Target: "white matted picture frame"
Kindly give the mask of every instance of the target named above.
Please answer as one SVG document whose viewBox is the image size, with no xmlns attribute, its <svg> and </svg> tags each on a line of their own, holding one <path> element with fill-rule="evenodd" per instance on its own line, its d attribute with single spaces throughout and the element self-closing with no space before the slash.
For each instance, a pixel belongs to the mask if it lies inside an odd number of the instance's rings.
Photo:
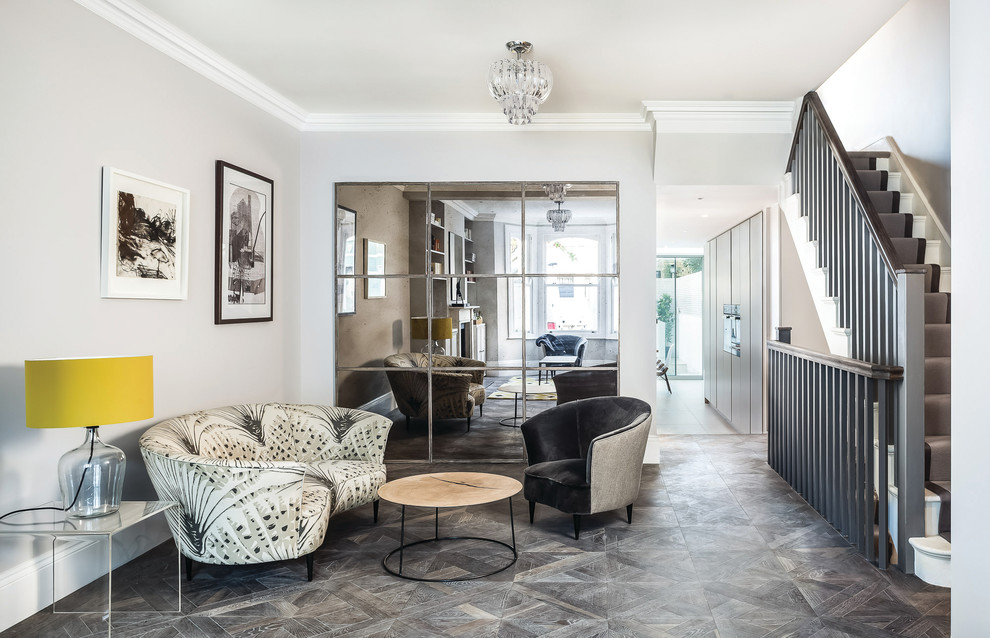
<svg viewBox="0 0 990 638">
<path fill-rule="evenodd" d="M 103 181 L 101 263 L 101 297 L 109 298 L 187 299 L 188 274 L 189 190 L 110 167 L 103 167 Z"/>
<path fill-rule="evenodd" d="M 215 324 L 273 321 L 273 180 L 218 159 L 216 163 L 216 237 Z"/>
</svg>

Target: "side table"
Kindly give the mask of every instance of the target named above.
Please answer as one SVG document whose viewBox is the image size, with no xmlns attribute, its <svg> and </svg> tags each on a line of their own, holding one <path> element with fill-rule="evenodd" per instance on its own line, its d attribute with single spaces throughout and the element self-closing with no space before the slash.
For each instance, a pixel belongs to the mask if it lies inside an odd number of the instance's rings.
<svg viewBox="0 0 990 638">
<path fill-rule="evenodd" d="M 0 534 L 13 535 L 49 536 L 52 540 L 52 570 L 53 613 L 92 613 L 97 610 L 71 611 L 58 610 L 56 596 L 57 563 L 56 550 L 59 541 L 96 539 L 103 538 L 107 544 L 107 597 L 105 610 L 99 610 L 107 624 L 109 637 L 111 633 L 113 554 L 114 537 L 121 532 L 145 520 L 179 506 L 178 502 L 166 501 L 124 501 L 116 513 L 94 518 L 66 518 L 62 512 L 48 510 L 30 511 L 15 514 L 0 522 Z M 176 569 L 176 588 L 178 603 L 176 611 L 181 613 L 181 555 L 177 550 Z"/>
</svg>

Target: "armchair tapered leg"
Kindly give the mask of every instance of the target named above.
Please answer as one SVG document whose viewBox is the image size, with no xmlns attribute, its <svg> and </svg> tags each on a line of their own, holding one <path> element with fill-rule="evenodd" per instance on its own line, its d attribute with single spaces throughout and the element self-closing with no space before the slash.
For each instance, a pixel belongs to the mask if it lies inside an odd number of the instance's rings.
<svg viewBox="0 0 990 638">
<path fill-rule="evenodd" d="M 467 418 L 467 428 L 468 432 L 470 429 L 471 421 L 471 417 L 470 414 Z"/>
<path fill-rule="evenodd" d="M 184 556 L 185 569 L 187 581 L 191 581 L 192 580 L 194 560 Z"/>
<path fill-rule="evenodd" d="M 534 520 L 536 501 L 529 501 L 529 514 L 530 524 L 533 524 Z"/>
<path fill-rule="evenodd" d="M 406 428 L 408 432 L 410 429 L 410 417 L 407 415 L 405 419 L 406 423 Z"/>
<path fill-rule="evenodd" d="M 628 524 L 632 524 L 632 516 L 633 504 L 629 504 L 626 508 L 627 512 L 627 516 Z"/>
<path fill-rule="evenodd" d="M 380 500 L 377 499 L 373 501 L 373 521 L 376 525 L 378 521 Z"/>
<path fill-rule="evenodd" d="M 314 553 L 311 553 L 306 556 L 307 571 L 307 575 L 308 581 L 313 581 L 314 561 Z"/>
<path fill-rule="evenodd" d="M 580 524 L 580 514 L 573 514 L 574 530 L 574 534 L 575 540 L 579 540 Z"/>
<path fill-rule="evenodd" d="M 483 416 L 483 404 L 481 405 L 479 405 L 479 416 Z"/>
</svg>

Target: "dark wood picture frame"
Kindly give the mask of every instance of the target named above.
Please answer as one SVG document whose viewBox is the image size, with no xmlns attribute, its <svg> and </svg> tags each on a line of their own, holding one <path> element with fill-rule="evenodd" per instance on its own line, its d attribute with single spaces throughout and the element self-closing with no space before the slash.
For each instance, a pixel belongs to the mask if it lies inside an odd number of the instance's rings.
<svg viewBox="0 0 990 638">
<path fill-rule="evenodd" d="M 273 211 L 274 183 L 271 179 L 221 160 L 216 161 L 216 234 L 215 269 L 215 324 L 259 322 L 273 321 Z"/>
</svg>

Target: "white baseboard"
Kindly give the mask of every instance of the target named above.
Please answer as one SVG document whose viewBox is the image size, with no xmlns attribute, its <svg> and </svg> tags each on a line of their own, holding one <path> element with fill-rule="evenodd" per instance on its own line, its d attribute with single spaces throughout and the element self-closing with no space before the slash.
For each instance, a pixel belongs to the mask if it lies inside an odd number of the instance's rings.
<svg viewBox="0 0 990 638">
<path fill-rule="evenodd" d="M 0 600 L 5 601 L 0 607 L 0 631 L 5 630 L 51 605 L 54 597 L 62 598 L 107 573 L 107 567 L 103 536 L 59 541 L 53 555 L 51 537 L 36 537 L 41 541 L 32 543 L 29 537 L 25 537 L 21 553 L 31 557 L 0 573 Z M 172 538 L 163 517 L 159 516 L 134 526 L 114 537 L 114 568 L 118 567 L 162 543 Z M 54 566 L 58 564 L 58 591 L 53 594 Z"/>
<path fill-rule="evenodd" d="M 646 450 L 644 456 L 644 464 L 659 464 L 659 456 L 661 449 L 661 440 L 659 434 L 651 433 L 648 439 Z"/>
</svg>

